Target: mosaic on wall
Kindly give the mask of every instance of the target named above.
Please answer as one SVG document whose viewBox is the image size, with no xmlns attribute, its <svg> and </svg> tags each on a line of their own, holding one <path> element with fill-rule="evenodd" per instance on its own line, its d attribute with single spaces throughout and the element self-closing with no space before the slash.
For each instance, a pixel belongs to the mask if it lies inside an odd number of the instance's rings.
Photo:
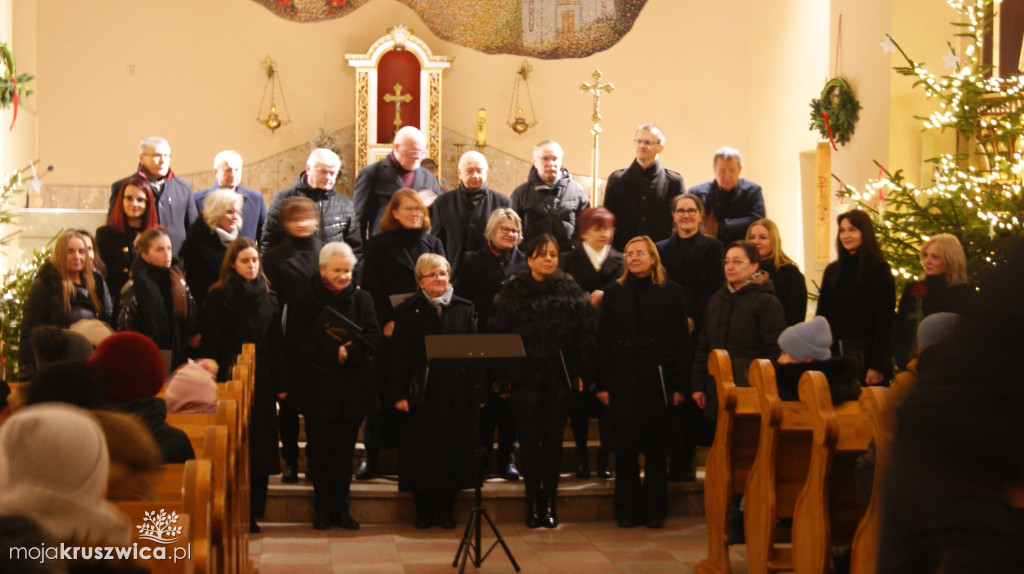
<svg viewBox="0 0 1024 574">
<path fill-rule="evenodd" d="M 530 56 L 543 59 L 582 58 L 611 47 L 629 31 L 646 0 L 467 0 L 398 0 L 414 10 L 435 35 L 447 41 L 486 53 Z M 253 0 L 283 18 L 299 22 L 315 22 L 342 17 L 373 0 Z"/>
</svg>

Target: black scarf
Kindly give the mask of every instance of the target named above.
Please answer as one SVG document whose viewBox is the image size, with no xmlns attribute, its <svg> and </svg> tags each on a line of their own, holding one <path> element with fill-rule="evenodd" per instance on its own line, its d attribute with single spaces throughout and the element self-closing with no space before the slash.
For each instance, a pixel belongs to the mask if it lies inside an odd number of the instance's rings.
<svg viewBox="0 0 1024 574">
<path fill-rule="evenodd" d="M 131 268 L 132 287 L 137 303 L 138 313 L 146 334 L 162 349 L 176 349 L 180 343 L 181 331 L 179 322 L 172 319 L 174 315 L 173 297 L 171 285 L 171 269 L 150 264 L 141 257 L 137 257 Z"/>
</svg>

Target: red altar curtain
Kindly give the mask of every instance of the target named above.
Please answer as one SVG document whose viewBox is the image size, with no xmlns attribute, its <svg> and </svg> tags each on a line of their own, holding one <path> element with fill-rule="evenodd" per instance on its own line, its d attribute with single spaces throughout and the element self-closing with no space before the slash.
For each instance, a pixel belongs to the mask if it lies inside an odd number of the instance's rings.
<svg viewBox="0 0 1024 574">
<path fill-rule="evenodd" d="M 377 143 L 391 143 L 397 128 L 395 124 L 396 103 L 393 99 L 396 93 L 396 84 L 401 86 L 401 97 L 400 114 L 401 126 L 411 125 L 416 127 L 420 126 L 420 66 L 418 58 L 408 51 L 393 50 L 384 54 L 378 63 L 377 108 Z"/>
</svg>

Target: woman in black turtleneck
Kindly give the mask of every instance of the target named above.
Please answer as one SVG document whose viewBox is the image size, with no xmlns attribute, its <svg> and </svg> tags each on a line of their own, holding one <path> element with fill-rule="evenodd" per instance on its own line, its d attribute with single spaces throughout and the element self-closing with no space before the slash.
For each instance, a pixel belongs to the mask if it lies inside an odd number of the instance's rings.
<svg viewBox="0 0 1024 574">
<path fill-rule="evenodd" d="M 270 290 L 260 263 L 257 244 L 251 238 L 239 237 L 229 244 L 221 266 L 218 280 L 212 285 L 205 299 L 200 325 L 201 339 L 201 356 L 215 359 L 219 365 L 218 381 L 227 381 L 244 343 L 254 343 L 256 348 L 255 387 L 250 422 L 250 501 L 251 509 L 250 532 L 260 532 L 255 520 L 264 514 L 269 475 L 280 472 L 280 457 L 278 449 L 275 399 L 285 397 L 287 389 L 283 336 L 277 299 Z"/>
<path fill-rule="evenodd" d="M 430 222 L 428 211 L 417 191 L 403 187 L 393 194 L 379 224 L 382 233 L 371 237 L 364 247 L 363 288 L 372 296 L 375 312 L 386 340 L 379 353 L 378 364 L 388 366 L 389 341 L 394 329 L 394 307 L 390 297 L 396 295 L 414 294 L 418 288 L 414 270 L 417 259 L 424 253 L 446 254 L 442 242 L 436 236 L 429 234 Z M 370 416 L 364 431 L 366 450 L 355 477 L 361 480 L 377 476 L 376 462 L 378 449 L 393 441 L 393 429 L 386 428 L 385 416 L 389 407 L 383 407 L 377 418 Z M 387 395 L 386 385 L 387 367 L 377 375 L 380 405 L 390 405 L 395 402 Z"/>
<path fill-rule="evenodd" d="M 836 243 L 838 258 L 827 266 L 823 274 L 816 314 L 826 317 L 832 329 L 833 341 L 833 355 L 850 355 L 861 364 L 861 382 L 870 386 L 886 382 L 892 375 L 891 335 L 894 321 L 895 297 L 895 286 L 891 269 L 880 250 L 871 218 L 865 212 L 854 209 L 841 214 L 837 217 L 839 228 Z"/>
</svg>

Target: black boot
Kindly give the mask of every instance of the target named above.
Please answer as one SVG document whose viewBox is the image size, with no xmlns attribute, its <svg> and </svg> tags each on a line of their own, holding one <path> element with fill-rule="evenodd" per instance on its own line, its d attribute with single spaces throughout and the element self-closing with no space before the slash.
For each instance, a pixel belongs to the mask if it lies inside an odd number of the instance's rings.
<svg viewBox="0 0 1024 574">
<path fill-rule="evenodd" d="M 282 483 L 293 484 L 298 482 L 297 461 L 286 461 L 282 472 L 281 481 Z"/>
<path fill-rule="evenodd" d="M 577 461 L 575 474 L 576 478 L 583 479 L 589 479 L 591 475 L 589 464 L 587 448 L 583 447 L 584 448 L 577 448 Z"/>
<path fill-rule="evenodd" d="M 379 475 L 377 468 L 379 449 L 365 449 L 358 468 L 355 474 L 355 480 L 370 480 L 378 477 Z"/>
<path fill-rule="evenodd" d="M 360 528 L 360 524 L 352 518 L 349 512 L 350 501 L 350 497 L 346 496 L 343 500 L 339 507 L 330 517 L 330 523 L 332 524 L 348 530 L 357 530 Z"/>
<path fill-rule="evenodd" d="M 541 525 L 547 528 L 554 528 L 558 526 L 559 522 L 555 507 L 555 497 L 544 497 L 543 514 L 541 518 Z"/>
<path fill-rule="evenodd" d="M 527 496 L 527 507 L 526 526 L 530 528 L 537 528 L 541 526 L 542 517 L 541 519 L 542 506 L 539 497 L 528 495 Z"/>
<path fill-rule="evenodd" d="M 520 473 L 517 468 L 515 460 L 515 453 L 513 451 L 508 453 L 505 457 L 499 457 L 499 464 L 501 467 L 499 471 L 499 476 L 508 481 L 515 481 L 520 479 Z"/>
<path fill-rule="evenodd" d="M 598 449 L 597 462 L 597 469 L 596 474 L 599 479 L 608 479 L 612 477 L 612 473 L 609 470 L 609 451 L 602 447 Z"/>
</svg>

